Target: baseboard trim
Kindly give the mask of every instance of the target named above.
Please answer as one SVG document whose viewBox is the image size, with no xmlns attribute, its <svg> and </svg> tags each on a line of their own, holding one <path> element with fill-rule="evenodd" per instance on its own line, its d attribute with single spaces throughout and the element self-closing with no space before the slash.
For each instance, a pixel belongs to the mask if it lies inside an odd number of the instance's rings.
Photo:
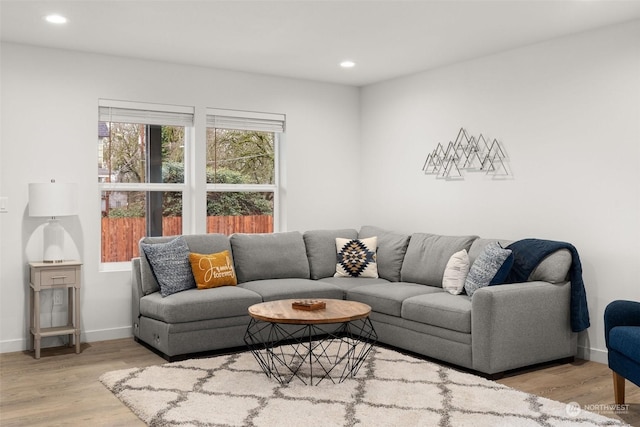
<svg viewBox="0 0 640 427">
<path fill-rule="evenodd" d="M 577 357 L 581 359 L 592 361 L 604 364 L 608 364 L 608 352 L 605 350 L 590 348 L 586 347 L 578 346 L 577 351 Z"/>
<path fill-rule="evenodd" d="M 27 339 L 19 339 L 17 340 L 6 340 L 0 342 L 0 353 L 7 353 L 12 352 L 23 351 L 27 349 Z"/>
<path fill-rule="evenodd" d="M 81 341 L 86 342 L 90 342 L 111 340 L 115 339 L 128 338 L 133 337 L 132 326 L 128 326 L 126 327 L 114 328 L 83 332 Z"/>
<path fill-rule="evenodd" d="M 89 331 L 82 331 L 81 336 L 81 342 L 90 342 L 103 341 L 133 337 L 131 326 L 124 327 Z M 24 351 L 30 348 L 30 342 L 28 338 L 21 339 L 0 341 L 0 353 L 4 353 Z M 55 337 L 49 337 L 49 340 L 43 339 L 42 348 L 53 347 L 62 345 L 61 338 Z"/>
</svg>

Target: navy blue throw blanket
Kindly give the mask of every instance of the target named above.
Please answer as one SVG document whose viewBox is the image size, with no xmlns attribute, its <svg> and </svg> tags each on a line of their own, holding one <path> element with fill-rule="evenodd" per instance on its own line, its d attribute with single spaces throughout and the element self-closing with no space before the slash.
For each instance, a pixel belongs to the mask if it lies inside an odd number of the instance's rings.
<svg viewBox="0 0 640 427">
<path fill-rule="evenodd" d="M 513 265 L 504 283 L 518 283 L 527 281 L 534 269 L 550 254 L 560 249 L 568 249 L 572 256 L 572 263 L 569 271 L 571 284 L 570 305 L 570 315 L 572 332 L 579 332 L 587 329 L 590 325 L 588 309 L 586 299 L 586 293 L 582 276 L 582 269 L 580 259 L 576 248 L 571 243 L 537 239 L 524 239 L 512 243 L 506 248 L 512 250 L 514 261 Z"/>
</svg>

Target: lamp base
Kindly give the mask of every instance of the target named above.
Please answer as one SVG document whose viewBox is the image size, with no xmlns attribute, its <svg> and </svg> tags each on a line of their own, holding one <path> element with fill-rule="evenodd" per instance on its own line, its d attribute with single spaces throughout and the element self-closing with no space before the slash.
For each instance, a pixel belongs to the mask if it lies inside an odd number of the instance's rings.
<svg viewBox="0 0 640 427">
<path fill-rule="evenodd" d="M 60 225 L 59 220 L 52 218 L 44 228 L 43 230 L 44 250 L 43 263 L 59 263 L 64 262 L 64 228 Z"/>
</svg>

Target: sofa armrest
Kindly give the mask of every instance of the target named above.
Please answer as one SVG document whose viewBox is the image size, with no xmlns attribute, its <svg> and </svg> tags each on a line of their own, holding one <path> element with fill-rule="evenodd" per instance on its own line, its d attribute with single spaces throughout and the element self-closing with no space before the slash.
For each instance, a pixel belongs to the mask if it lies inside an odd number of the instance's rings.
<svg viewBox="0 0 640 427">
<path fill-rule="evenodd" d="M 640 302 L 621 300 L 617 300 L 608 304 L 604 313 L 605 341 L 608 349 L 609 347 L 609 333 L 612 328 L 618 326 L 640 326 Z"/>
<path fill-rule="evenodd" d="M 132 294 L 132 330 L 134 337 L 139 337 L 140 298 L 144 295 L 142 288 L 141 267 L 141 262 L 139 257 L 131 259 L 132 266 L 131 270 Z"/>
<path fill-rule="evenodd" d="M 555 284 L 539 281 L 484 287 L 475 292 L 472 298 L 472 351 L 473 369 L 492 374 L 523 366 L 574 356 L 577 350 L 577 336 L 570 329 L 570 282 Z"/>
</svg>

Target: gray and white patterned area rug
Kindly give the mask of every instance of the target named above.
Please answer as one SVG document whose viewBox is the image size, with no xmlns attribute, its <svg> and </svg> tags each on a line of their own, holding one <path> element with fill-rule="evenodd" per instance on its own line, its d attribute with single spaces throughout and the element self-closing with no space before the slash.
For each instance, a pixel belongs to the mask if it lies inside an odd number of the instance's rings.
<svg viewBox="0 0 640 427">
<path fill-rule="evenodd" d="M 511 426 L 583 426 L 626 425 L 618 421 L 582 410 L 578 406 L 559 402 L 521 392 L 477 376 L 461 372 L 384 348 L 374 347 L 355 377 L 336 384 L 322 380 L 319 385 L 305 385 L 296 377 L 285 386 L 267 377 L 250 352 L 189 360 L 161 365 L 107 372 L 99 380 L 141 419 L 150 426 L 362 426 Z"/>
</svg>

